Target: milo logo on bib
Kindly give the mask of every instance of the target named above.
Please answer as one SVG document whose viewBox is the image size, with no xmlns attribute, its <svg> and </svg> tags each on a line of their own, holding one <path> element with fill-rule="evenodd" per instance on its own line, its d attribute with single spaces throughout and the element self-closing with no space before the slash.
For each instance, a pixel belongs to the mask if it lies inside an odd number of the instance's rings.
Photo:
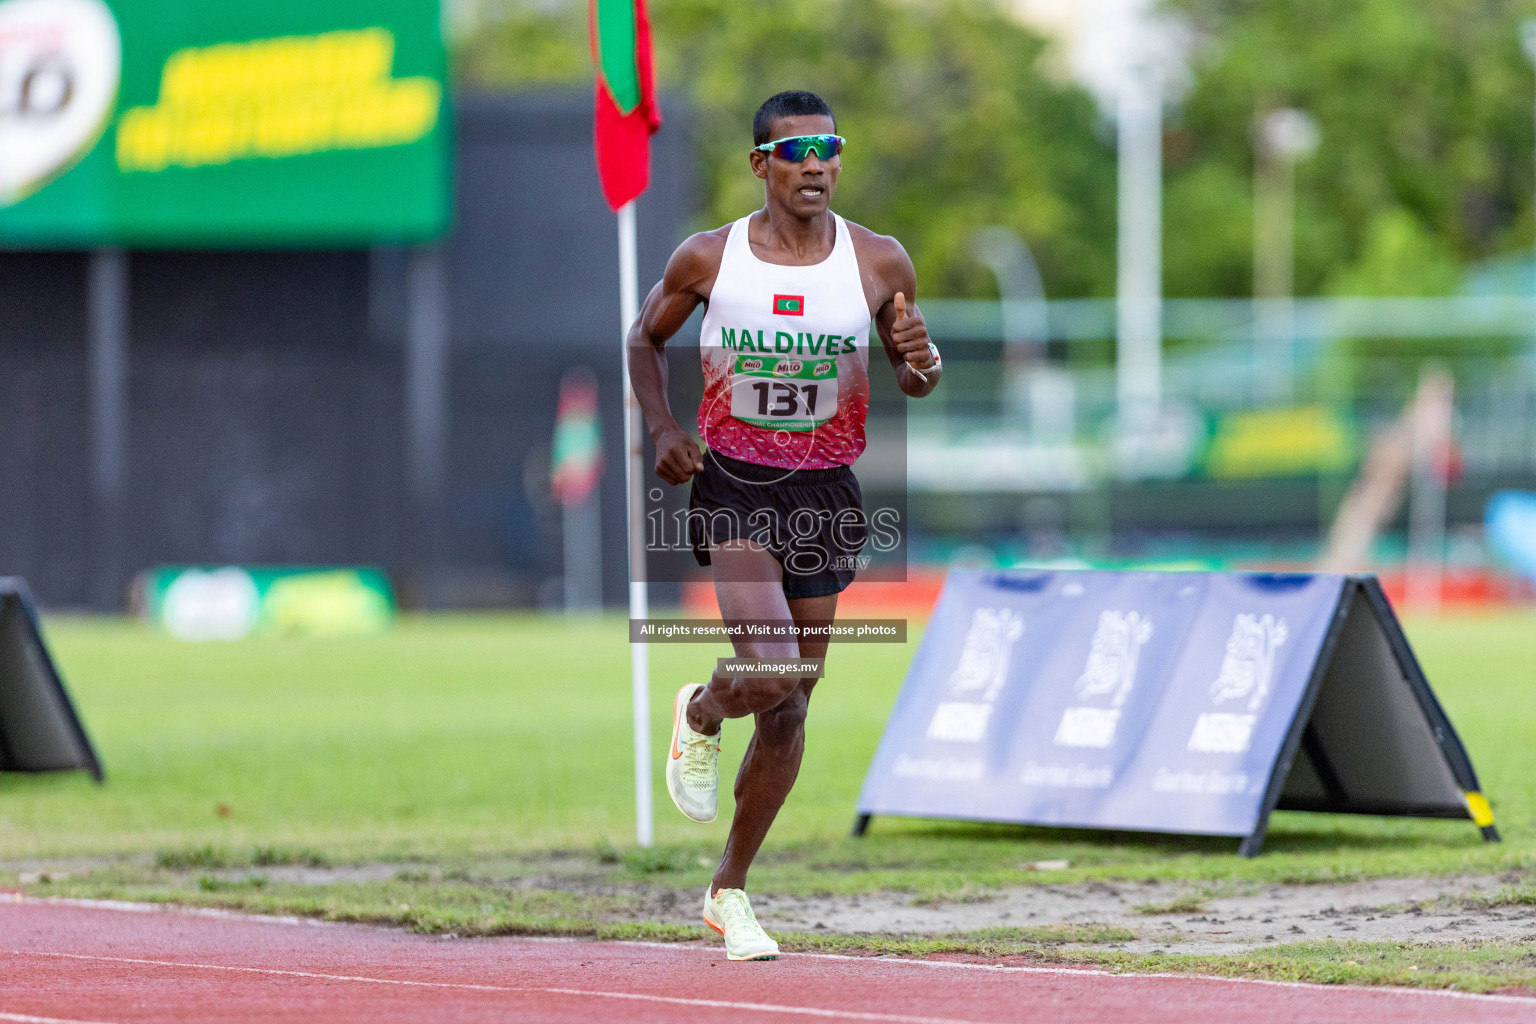
<svg viewBox="0 0 1536 1024">
<path fill-rule="evenodd" d="M 731 416 L 743 422 L 770 430 L 810 430 L 832 419 L 836 415 L 838 393 L 837 364 L 835 358 L 813 360 L 793 358 L 751 357 L 736 355 L 731 390 Z"/>
</svg>

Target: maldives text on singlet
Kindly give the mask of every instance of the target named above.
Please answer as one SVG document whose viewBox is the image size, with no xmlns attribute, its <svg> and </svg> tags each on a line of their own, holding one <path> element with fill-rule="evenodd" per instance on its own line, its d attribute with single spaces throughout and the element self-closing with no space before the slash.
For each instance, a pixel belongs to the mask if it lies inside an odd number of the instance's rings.
<svg viewBox="0 0 1536 1024">
<path fill-rule="evenodd" d="M 732 224 L 703 322 L 701 348 L 705 387 L 698 418 L 699 435 L 708 447 L 735 459 L 774 467 L 815 469 L 852 464 L 865 449 L 865 423 L 869 402 L 868 345 L 870 319 L 851 236 L 844 218 L 836 217 L 836 240 L 829 258 L 812 266 L 785 266 L 763 262 L 750 251 L 747 217 Z"/>
</svg>

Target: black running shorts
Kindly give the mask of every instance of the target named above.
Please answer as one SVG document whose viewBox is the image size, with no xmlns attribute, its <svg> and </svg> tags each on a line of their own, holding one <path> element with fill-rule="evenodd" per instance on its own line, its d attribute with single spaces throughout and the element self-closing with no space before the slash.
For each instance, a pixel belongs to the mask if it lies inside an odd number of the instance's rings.
<svg viewBox="0 0 1536 1024">
<path fill-rule="evenodd" d="M 748 463 L 706 449 L 703 470 L 693 477 L 688 516 L 689 541 L 699 565 L 710 566 L 710 545 L 744 538 L 762 544 L 781 565 L 783 592 L 790 599 L 824 596 L 841 592 L 852 582 L 869 532 L 859 484 L 849 467 L 791 470 Z"/>
</svg>

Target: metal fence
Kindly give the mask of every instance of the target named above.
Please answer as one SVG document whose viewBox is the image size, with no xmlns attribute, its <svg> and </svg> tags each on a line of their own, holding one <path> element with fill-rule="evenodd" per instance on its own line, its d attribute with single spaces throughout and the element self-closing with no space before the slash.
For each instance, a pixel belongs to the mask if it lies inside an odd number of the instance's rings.
<svg viewBox="0 0 1536 1024">
<path fill-rule="evenodd" d="M 1536 471 L 1536 306 L 1526 298 L 1434 298 L 1430 299 L 1310 299 L 1287 303 L 1234 300 L 1169 300 L 1164 304 L 1163 417 L 1146 432 L 1208 434 L 1223 417 L 1269 413 L 1275 423 L 1285 410 L 1321 410 L 1348 433 L 1349 460 L 1320 458 L 1319 470 L 1347 473 L 1358 456 L 1361 439 L 1402 412 L 1426 363 L 1445 367 L 1455 379 L 1457 437 L 1467 475 L 1522 475 Z M 1185 477 L 1200 471 L 1198 458 L 1153 460 L 1156 437 L 1120 454 L 1144 459 L 1116 458 L 1116 446 L 1128 443 L 1117 415 L 1113 299 L 1034 303 L 1022 316 L 996 301 L 930 300 L 922 304 L 931 329 L 945 349 L 946 384 L 929 401 L 911 403 L 909 432 L 915 452 L 953 451 L 954 458 L 913 458 L 914 485 L 938 490 L 974 488 L 979 480 L 997 488 L 1022 491 L 1088 488 L 1112 479 Z M 1008 323 L 1044 325 L 1033 337 L 1008 336 Z M 1280 343 L 1265 328 L 1278 320 L 1289 326 Z M 1282 451 L 1276 451 L 1276 473 L 1248 475 L 1287 475 Z M 1164 448 L 1200 439 L 1163 437 Z"/>
</svg>

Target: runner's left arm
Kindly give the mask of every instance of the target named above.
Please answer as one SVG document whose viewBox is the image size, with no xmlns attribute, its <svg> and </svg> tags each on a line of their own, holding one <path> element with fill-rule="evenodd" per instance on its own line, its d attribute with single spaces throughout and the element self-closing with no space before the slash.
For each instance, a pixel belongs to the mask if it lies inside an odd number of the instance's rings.
<svg viewBox="0 0 1536 1024">
<path fill-rule="evenodd" d="M 890 296 L 881 306 L 875 318 L 875 325 L 889 359 L 897 374 L 898 385 L 908 397 L 925 397 L 935 389 L 942 374 L 942 367 L 934 358 L 925 321 L 913 298 L 916 290 L 915 270 L 905 250 L 893 239 L 884 239 L 888 244 L 883 246 L 877 263 L 883 293 Z"/>
</svg>

